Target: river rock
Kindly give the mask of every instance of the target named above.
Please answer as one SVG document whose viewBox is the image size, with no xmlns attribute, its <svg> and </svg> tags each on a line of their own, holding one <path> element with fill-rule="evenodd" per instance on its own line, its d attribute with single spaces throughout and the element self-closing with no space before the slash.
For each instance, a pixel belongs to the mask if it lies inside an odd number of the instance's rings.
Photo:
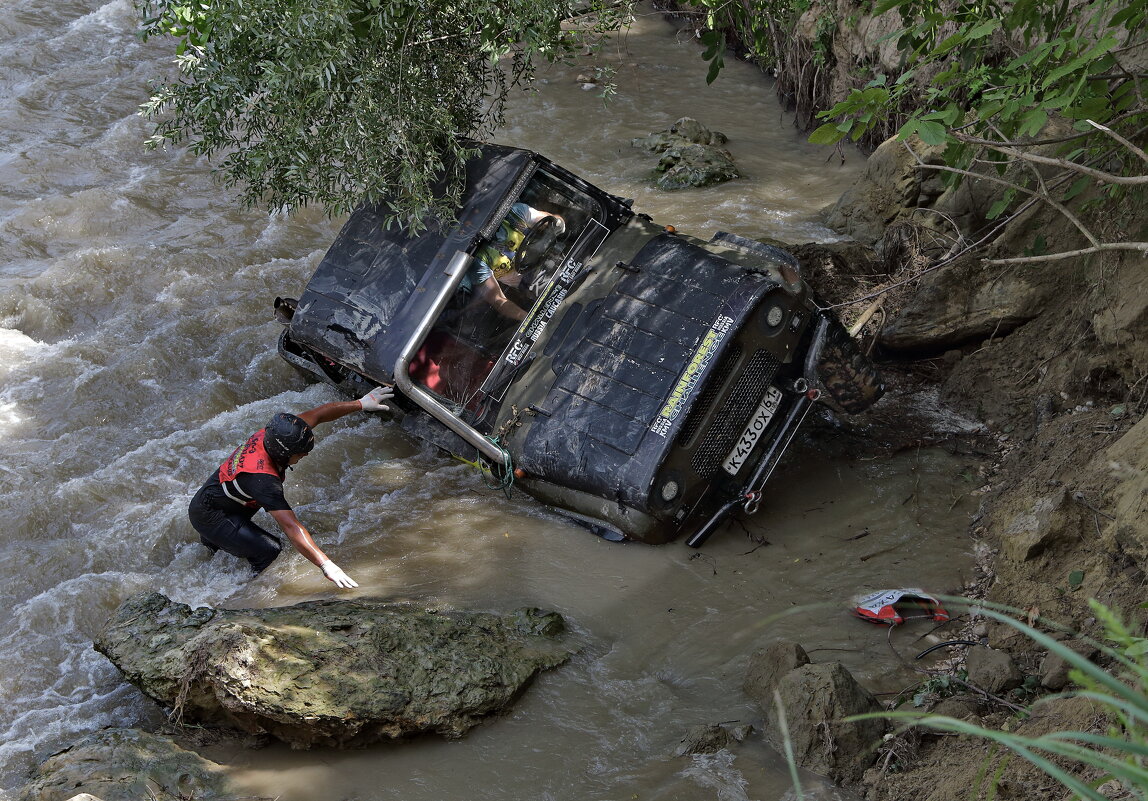
<svg viewBox="0 0 1148 801">
<path fill-rule="evenodd" d="M 1032 271 L 999 272 L 991 274 L 972 258 L 966 258 L 946 268 L 924 275 L 919 289 L 893 320 L 881 330 L 880 343 L 885 350 L 917 355 L 938 355 L 950 349 L 989 338 L 1003 336 L 1040 314 L 1055 287 Z"/>
<path fill-rule="evenodd" d="M 673 190 L 690 187 L 702 187 L 720 183 L 740 177 L 731 154 L 720 146 L 728 140 L 724 134 L 710 130 L 693 118 L 683 117 L 667 130 L 631 140 L 631 145 L 656 153 L 663 154 L 655 169 L 657 176 L 655 183 L 660 189 Z"/>
<path fill-rule="evenodd" d="M 46 760 L 36 769 L 33 779 L 20 791 L 16 801 L 71 801 L 96 797 L 96 801 L 139 801 L 144 798 L 159 801 L 234 799 L 239 795 L 228 778 L 223 767 L 179 746 L 164 737 L 129 728 L 116 728 L 96 732 Z"/>
<path fill-rule="evenodd" d="M 966 658 L 967 679 L 970 684 L 992 695 L 996 695 L 1021 685 L 1024 677 L 1011 658 L 1006 652 L 992 649 L 982 645 L 971 648 Z"/>
<path fill-rule="evenodd" d="M 750 660 L 743 682 L 743 691 L 766 711 L 774 705 L 774 691 L 783 676 L 797 668 L 810 663 L 809 657 L 799 644 L 787 641 L 776 641 L 754 653 Z"/>
<path fill-rule="evenodd" d="M 728 747 L 734 738 L 721 724 L 701 724 L 690 729 L 680 742 L 675 751 L 675 756 L 684 756 L 696 754 L 712 754 Z"/>
<path fill-rule="evenodd" d="M 886 729 L 885 721 L 879 718 L 846 722 L 848 716 L 883 712 L 883 707 L 871 693 L 859 684 L 842 664 L 832 662 L 799 666 L 782 677 L 777 686 L 793 752 L 798 765 L 839 783 L 852 784 L 859 782 L 876 757 L 876 749 Z M 770 737 L 779 749 L 784 742 L 777 710 L 772 705 L 766 708 Z"/>
<path fill-rule="evenodd" d="M 654 183 L 663 190 L 673 190 L 691 187 L 703 187 L 725 182 L 740 177 L 739 173 L 729 152 L 723 149 L 707 145 L 689 144 L 669 148 L 663 154 L 655 169 L 659 174 Z"/>
<path fill-rule="evenodd" d="M 349 747 L 426 731 L 457 738 L 485 718 L 506 709 L 537 673 L 565 662 L 571 652 L 558 635 L 564 628 L 559 615 L 526 608 L 510 614 L 432 609 L 365 599 L 310 601 L 283 608 L 232 610 L 190 607 L 155 593 L 134 596 L 123 603 L 94 644 L 140 690 L 171 711 L 174 719 L 233 727 L 251 733 L 267 733 L 299 749 L 315 746 Z"/>
<path fill-rule="evenodd" d="M 646 137 L 631 139 L 631 145 L 656 153 L 663 152 L 671 148 L 689 144 L 711 145 L 716 146 L 724 145 L 728 140 L 725 134 L 710 130 L 692 117 L 681 117 L 669 129 L 651 134 Z"/>
</svg>

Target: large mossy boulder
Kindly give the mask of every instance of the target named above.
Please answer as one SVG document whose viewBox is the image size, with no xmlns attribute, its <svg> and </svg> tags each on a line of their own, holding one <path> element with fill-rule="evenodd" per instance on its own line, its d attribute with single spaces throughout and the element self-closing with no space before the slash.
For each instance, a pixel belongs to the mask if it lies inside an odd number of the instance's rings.
<svg viewBox="0 0 1148 801">
<path fill-rule="evenodd" d="M 688 144 L 668 149 L 664 152 L 655 169 L 658 174 L 655 180 L 655 185 L 662 190 L 674 190 L 695 187 L 707 187 L 741 177 L 728 150 L 712 146 L 697 144 Z"/>
<path fill-rule="evenodd" d="M 693 118 L 683 117 L 676 121 L 669 129 L 631 140 L 631 145 L 661 155 L 655 170 L 655 185 L 664 190 L 674 190 L 691 187 L 706 187 L 741 177 L 731 155 L 723 146 L 728 139 L 723 133 L 710 130 Z"/>
<path fill-rule="evenodd" d="M 134 729 L 115 728 L 96 732 L 44 761 L 37 769 L 31 781 L 20 790 L 16 801 L 66 801 L 85 794 L 103 801 L 139 801 L 144 798 L 159 801 L 234 799 L 240 795 L 232 785 L 223 767 L 179 746 L 165 738 Z"/>
<path fill-rule="evenodd" d="M 913 217 L 916 208 L 930 206 L 942 190 L 936 172 L 923 165 L 940 163 L 940 154 L 943 148 L 925 145 L 915 136 L 908 143 L 892 138 L 883 143 L 869 156 L 861 173 L 854 182 L 825 213 L 826 225 L 869 246 L 879 242 L 887 228 L 895 222 Z"/>
<path fill-rule="evenodd" d="M 986 338 L 1005 336 L 1041 314 L 1056 289 L 1048 274 L 1030 270 L 1005 272 L 995 271 L 969 256 L 955 262 L 947 268 L 925 275 L 917 291 L 894 318 L 880 332 L 881 347 L 891 352 L 927 356 L 940 354 L 946 350 L 980 342 Z"/>
<path fill-rule="evenodd" d="M 127 599 L 94 643 L 97 650 L 108 657 L 135 686 L 169 710 L 174 719 L 232 727 L 251 733 L 267 733 L 299 749 L 315 746 L 348 747 L 424 732 L 458 737 L 485 718 L 506 709 L 538 672 L 565 662 L 571 651 L 560 635 L 564 628 L 559 615 L 529 608 L 502 615 L 484 612 L 428 609 L 412 605 L 366 600 L 324 600 L 271 609 L 223 610 L 190 607 L 153 592 Z"/>
</svg>

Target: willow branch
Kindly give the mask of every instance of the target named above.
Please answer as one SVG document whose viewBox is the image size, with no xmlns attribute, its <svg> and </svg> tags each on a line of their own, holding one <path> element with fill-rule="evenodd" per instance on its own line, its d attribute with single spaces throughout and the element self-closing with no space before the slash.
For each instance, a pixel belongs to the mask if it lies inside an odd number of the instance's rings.
<svg viewBox="0 0 1148 801">
<path fill-rule="evenodd" d="M 1000 259 L 986 259 L 982 262 L 989 265 L 1005 265 L 1027 263 L 1049 262 L 1093 254 L 1105 251 L 1138 251 L 1148 255 L 1148 242 L 1120 242 L 1118 243 L 1099 243 L 1093 247 L 1038 256 L 1025 256 Z"/>
<path fill-rule="evenodd" d="M 921 168 L 954 173 L 968 177 L 974 180 L 982 180 L 998 184 L 1048 203 L 1072 223 L 1094 247 L 1101 243 L 1078 218 L 1062 204 L 1045 194 L 1039 193 L 1010 181 L 990 175 L 977 173 L 945 165 L 927 164 L 906 141 L 905 146 L 913 156 Z M 1027 154 L 1017 153 L 1021 158 L 1025 158 Z M 1148 183 L 1148 176 L 1145 176 L 1145 183 Z"/>
</svg>

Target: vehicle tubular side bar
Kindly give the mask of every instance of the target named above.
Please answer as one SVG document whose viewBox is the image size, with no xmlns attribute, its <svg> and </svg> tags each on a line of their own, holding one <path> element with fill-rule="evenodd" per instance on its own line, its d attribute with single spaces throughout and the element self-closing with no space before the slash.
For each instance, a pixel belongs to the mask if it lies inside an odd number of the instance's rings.
<svg viewBox="0 0 1148 801">
<path fill-rule="evenodd" d="M 397 388 L 424 410 L 497 465 L 508 464 L 509 457 L 506 451 L 460 419 L 427 391 L 414 383 L 409 374 L 410 363 L 430 332 L 433 325 L 460 284 L 473 258 L 464 252 L 459 251 L 451 259 L 443 272 L 448 278 L 441 286 L 432 306 L 420 322 L 403 348 L 396 362 L 393 372 Z"/>
<path fill-rule="evenodd" d="M 814 389 L 810 389 L 816 377 L 816 367 L 829 325 L 828 317 L 821 316 L 803 368 L 805 389 L 796 399 L 788 412 L 780 430 L 754 472 L 746 482 L 742 494 L 723 503 L 699 529 L 686 540 L 685 545 L 694 548 L 700 547 L 739 504 L 747 503 L 762 491 L 787 448 L 792 441 L 819 393 Z"/>
</svg>

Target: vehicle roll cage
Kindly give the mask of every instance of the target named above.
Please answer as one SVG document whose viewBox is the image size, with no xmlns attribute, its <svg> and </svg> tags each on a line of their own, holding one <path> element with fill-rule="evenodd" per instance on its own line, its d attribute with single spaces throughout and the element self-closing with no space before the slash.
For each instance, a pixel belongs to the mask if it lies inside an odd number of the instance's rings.
<svg viewBox="0 0 1148 801">
<path fill-rule="evenodd" d="M 411 362 L 460 284 L 471 264 L 473 257 L 462 251 L 457 251 L 444 268 L 445 281 L 441 284 L 431 306 L 415 328 L 400 352 L 392 372 L 398 389 L 421 408 L 456 434 L 496 465 L 507 465 L 511 461 L 507 451 L 468 424 L 444 405 L 431 393 L 414 382 L 409 372 Z"/>
</svg>

